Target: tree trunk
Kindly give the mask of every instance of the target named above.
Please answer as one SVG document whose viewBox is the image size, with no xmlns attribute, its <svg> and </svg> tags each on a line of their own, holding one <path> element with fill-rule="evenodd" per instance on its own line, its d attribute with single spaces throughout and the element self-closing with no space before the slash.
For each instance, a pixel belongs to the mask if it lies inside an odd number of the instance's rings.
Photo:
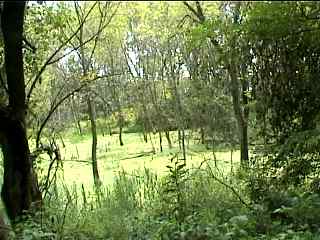
<svg viewBox="0 0 320 240">
<path fill-rule="evenodd" d="M 122 125 L 119 125 L 119 140 L 120 146 L 123 146 L 124 144 L 122 138 L 122 132 L 123 128 Z"/>
<path fill-rule="evenodd" d="M 71 98 L 71 109 L 73 117 L 79 132 L 79 135 L 82 136 L 82 130 L 79 117 L 78 113 L 75 108 L 75 102 L 73 98 Z"/>
<path fill-rule="evenodd" d="M 159 133 L 159 140 L 160 152 L 163 152 L 162 141 L 162 135 L 160 130 Z"/>
<path fill-rule="evenodd" d="M 3 34 L 5 59 L 5 66 L 7 79 L 9 99 L 9 107 L 0 106 L 0 133 L 2 141 L 0 142 L 3 154 L 4 168 L 4 177 L 1 195 L 9 218 L 13 223 L 19 217 L 23 215 L 25 211 L 30 210 L 33 202 L 41 202 L 42 197 L 37 184 L 37 178 L 33 171 L 26 131 L 26 115 L 27 107 L 25 103 L 25 88 L 23 66 L 22 41 L 23 37 L 23 26 L 25 2 L 17 2 L 5 1 L 1 17 L 1 26 Z"/>
<path fill-rule="evenodd" d="M 146 131 L 144 129 L 143 132 L 143 137 L 146 144 L 148 141 L 148 135 Z"/>
<path fill-rule="evenodd" d="M 233 55 L 233 50 L 232 51 L 229 57 L 230 61 L 228 65 L 228 69 L 231 80 L 231 91 L 234 110 L 238 125 L 240 139 L 241 161 L 241 167 L 247 167 L 249 162 L 248 143 L 248 135 L 247 131 L 248 127 L 248 118 L 249 114 L 248 103 L 248 98 L 246 92 L 248 89 L 248 81 L 242 80 L 240 87 L 240 80 L 239 78 L 241 73 L 239 65 L 235 61 Z M 239 24 L 240 12 L 240 3 L 237 2 L 234 17 L 234 23 Z M 235 37 L 232 41 L 232 50 L 235 49 L 235 44 L 236 40 Z M 240 91 L 241 89 L 242 103 L 240 101 Z"/>
<path fill-rule="evenodd" d="M 181 131 L 181 140 L 182 150 L 184 163 L 186 164 L 186 155 L 185 140 L 185 131 L 183 128 Z"/>
<path fill-rule="evenodd" d="M 153 142 L 152 139 L 151 133 L 149 131 L 149 137 L 152 148 L 152 152 L 154 155 L 155 151 L 155 147 Z"/>
<path fill-rule="evenodd" d="M 200 138 L 201 144 L 203 144 L 204 146 L 205 142 L 205 132 L 203 127 L 201 127 L 200 130 Z"/>
<path fill-rule="evenodd" d="M 248 139 L 247 124 L 245 124 L 241 127 L 240 131 L 241 131 L 240 135 L 240 139 L 241 155 L 241 164 L 242 166 L 246 166 L 248 163 L 249 158 L 248 149 Z"/>
<path fill-rule="evenodd" d="M 231 59 L 231 63 L 228 66 L 229 76 L 230 74 L 231 87 L 231 91 L 233 106 L 234 111 L 237 122 L 239 133 L 241 157 L 240 162 L 241 160 L 241 166 L 244 167 L 248 165 L 249 158 L 248 149 L 248 144 L 247 123 L 248 119 L 249 111 L 246 105 L 247 103 L 247 99 L 244 93 L 245 89 L 244 90 L 244 85 L 242 86 L 243 98 L 244 109 L 242 109 L 240 99 L 240 86 L 237 75 L 237 70 L 235 66 L 235 64 Z"/>
<path fill-rule="evenodd" d="M 90 120 L 91 124 L 92 142 L 92 166 L 94 182 L 95 186 L 98 187 L 102 184 L 101 183 L 98 170 L 97 159 L 96 155 L 97 149 L 97 139 L 96 122 L 95 109 L 89 96 L 87 99 L 88 113 Z"/>
<path fill-rule="evenodd" d="M 170 137 L 170 132 L 169 131 L 165 131 L 165 135 L 167 140 L 169 149 L 173 148 L 172 147 L 172 143 Z"/>
</svg>

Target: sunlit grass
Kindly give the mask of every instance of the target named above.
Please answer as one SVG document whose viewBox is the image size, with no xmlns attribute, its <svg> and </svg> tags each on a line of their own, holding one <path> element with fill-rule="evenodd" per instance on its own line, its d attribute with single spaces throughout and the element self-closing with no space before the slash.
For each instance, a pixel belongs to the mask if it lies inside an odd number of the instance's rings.
<svg viewBox="0 0 320 240">
<path fill-rule="evenodd" d="M 124 147 L 119 145 L 118 134 L 108 135 L 99 134 L 98 139 L 97 153 L 99 173 L 103 184 L 111 186 L 117 173 L 122 170 L 130 173 L 136 170 L 147 168 L 161 176 L 167 173 L 167 166 L 170 162 L 170 159 L 178 153 L 181 158 L 181 152 L 178 144 L 176 131 L 171 133 L 173 148 L 169 149 L 166 139 L 163 137 L 162 142 L 163 152 L 160 152 L 159 139 L 158 134 L 151 134 L 151 139 L 149 138 L 147 143 L 143 141 L 142 134 L 138 133 L 127 133 L 123 134 Z M 76 184 L 77 185 L 83 185 L 89 188 L 93 185 L 92 169 L 91 164 L 91 136 L 88 134 L 84 135 L 72 134 L 68 133 L 64 138 L 64 145 L 60 142 L 59 144 L 63 161 L 64 172 L 63 177 L 63 182 L 68 185 Z M 195 168 L 200 166 L 203 161 L 208 160 L 213 160 L 214 156 L 212 150 L 208 150 L 205 146 L 201 145 L 193 139 L 189 139 L 186 143 L 187 159 L 186 163 L 188 168 Z M 231 167 L 231 155 L 230 151 L 220 151 L 215 153 L 218 167 L 225 171 L 229 171 Z M 239 151 L 234 151 L 233 156 L 235 166 L 239 159 Z"/>
<path fill-rule="evenodd" d="M 159 138 L 159 134 L 152 134 L 148 138 L 148 143 L 144 141 L 141 133 L 123 133 L 124 146 L 120 146 L 118 133 L 111 136 L 107 134 L 99 134 L 98 139 L 97 154 L 99 173 L 103 184 L 111 187 L 118 172 L 123 170 L 129 173 L 146 168 L 160 176 L 167 174 L 168 170 L 167 165 L 170 164 L 170 159 L 177 154 L 181 159 L 182 155 L 179 148 L 177 132 L 172 131 L 170 134 L 173 146 L 170 150 L 165 137 L 162 137 L 162 142 L 163 152 L 160 151 Z M 93 184 L 92 168 L 91 163 L 91 148 L 92 140 L 90 134 L 80 135 L 71 129 L 61 134 L 63 141 L 58 139 L 57 140 L 61 153 L 63 165 L 63 171 L 60 175 L 60 180 L 65 184 L 70 186 L 74 185 L 81 186 L 82 184 L 87 188 L 92 188 Z M 207 160 L 213 165 L 214 156 L 212 150 L 208 149 L 192 136 L 186 139 L 186 145 L 187 159 L 186 163 L 188 168 L 196 168 L 200 166 L 202 162 Z M 225 172 L 231 170 L 231 153 L 229 149 L 217 149 L 215 155 L 218 167 Z M 233 163 L 235 166 L 239 163 L 240 153 L 237 149 L 232 155 Z M 46 155 L 42 161 L 42 165 L 44 169 L 43 174 L 47 174 L 48 161 Z M 34 144 L 31 140 L 30 144 L 31 150 Z"/>
</svg>

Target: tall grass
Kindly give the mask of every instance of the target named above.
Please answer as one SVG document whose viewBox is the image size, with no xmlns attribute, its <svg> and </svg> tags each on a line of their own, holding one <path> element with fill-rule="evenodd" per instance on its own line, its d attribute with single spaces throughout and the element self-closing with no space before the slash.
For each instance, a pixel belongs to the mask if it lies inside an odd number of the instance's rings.
<svg viewBox="0 0 320 240">
<path fill-rule="evenodd" d="M 193 236 L 198 236 L 208 237 L 214 233 L 204 230 L 213 224 L 217 224 L 228 219 L 235 214 L 232 209 L 239 213 L 239 209 L 244 209 L 235 196 L 229 190 L 210 177 L 207 169 L 189 171 L 186 186 L 182 193 L 184 198 L 183 221 L 179 223 L 175 219 L 168 203 L 165 199 L 169 196 L 166 183 L 170 175 L 159 177 L 147 168 L 128 173 L 123 170 L 118 173 L 112 187 L 102 187 L 93 192 L 75 185 L 71 186 L 66 185 L 53 187 L 44 204 L 44 208 L 40 214 L 29 223 L 30 227 L 26 227 L 25 239 L 143 239 L 197 239 L 195 238 L 180 238 L 184 233 Z M 32 234 L 26 230 L 32 228 Z M 223 211 L 228 208 L 228 212 Z"/>
</svg>

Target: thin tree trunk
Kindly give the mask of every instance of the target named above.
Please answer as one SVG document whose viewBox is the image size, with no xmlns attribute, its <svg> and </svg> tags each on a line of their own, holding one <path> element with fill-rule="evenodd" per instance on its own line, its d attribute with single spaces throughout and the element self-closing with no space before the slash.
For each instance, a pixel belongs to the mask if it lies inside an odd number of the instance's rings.
<svg viewBox="0 0 320 240">
<path fill-rule="evenodd" d="M 200 136 L 201 144 L 203 144 L 204 146 L 205 142 L 205 133 L 204 128 L 201 127 L 200 130 Z"/>
<path fill-rule="evenodd" d="M 123 129 L 122 125 L 119 125 L 119 140 L 120 146 L 123 146 L 124 144 L 122 138 L 122 133 Z"/>
<path fill-rule="evenodd" d="M 123 127 L 123 117 L 121 111 L 122 110 L 119 110 L 119 118 L 118 122 L 119 128 L 119 142 L 120 146 L 123 146 L 124 145 L 122 137 Z M 120 109 L 120 106 L 119 108 Z"/>
<path fill-rule="evenodd" d="M 231 172 L 233 175 L 233 147 L 231 147 L 230 155 L 231 167 Z"/>
<path fill-rule="evenodd" d="M 167 140 L 169 149 L 173 148 L 172 147 L 172 143 L 170 137 L 170 132 L 169 131 L 165 131 L 165 135 Z"/>
<path fill-rule="evenodd" d="M 108 123 L 109 135 L 112 136 L 112 131 L 111 124 L 108 120 Z"/>
<path fill-rule="evenodd" d="M 151 133 L 149 133 L 149 137 L 152 148 L 152 152 L 155 153 L 155 151 L 154 142 L 153 144 Z"/>
<path fill-rule="evenodd" d="M 186 155 L 185 140 L 185 131 L 183 128 L 181 131 L 181 142 L 183 157 L 183 159 L 186 165 Z"/>
<path fill-rule="evenodd" d="M 219 167 L 217 165 L 217 159 L 215 151 L 215 140 L 213 131 L 211 131 L 211 148 L 214 160 L 215 168 Z"/>
<path fill-rule="evenodd" d="M 249 159 L 248 148 L 247 122 L 249 113 L 249 111 L 245 105 L 244 107 L 244 111 L 241 107 L 240 98 L 240 88 L 235 67 L 235 63 L 231 63 L 228 67 L 231 83 L 231 92 L 234 111 L 238 126 L 240 143 L 241 159 L 240 159 L 242 167 L 246 167 L 248 164 Z M 243 93 L 243 97 L 245 97 L 244 95 Z M 245 101 L 244 104 L 246 104 Z M 245 90 L 244 88 L 243 91 Z"/>
<path fill-rule="evenodd" d="M 120 146 L 123 146 L 124 145 L 122 136 L 124 121 L 124 117 L 123 117 L 119 101 L 118 104 L 118 119 L 119 135 L 119 142 Z"/>
<path fill-rule="evenodd" d="M 26 96 L 25 89 L 23 66 L 22 41 L 23 37 L 23 25 L 25 2 L 17 2 L 4 1 L 1 17 L 1 26 L 3 34 L 4 45 L 5 65 L 7 79 L 9 98 L 9 107 L 0 106 L 0 124 L 1 146 L 3 154 L 4 170 L 4 175 L 1 195 L 9 218 L 14 223 L 17 218 L 23 215 L 27 211 L 31 209 L 33 201 L 41 203 L 42 197 L 37 184 L 37 177 L 33 170 L 26 130 L 26 115 L 27 107 L 25 103 Z"/>
<path fill-rule="evenodd" d="M 160 130 L 159 133 L 159 140 L 160 152 L 163 152 L 162 141 L 162 135 Z"/>
<path fill-rule="evenodd" d="M 143 132 L 143 137 L 146 144 L 148 141 L 148 136 L 146 131 L 144 129 Z"/>
<path fill-rule="evenodd" d="M 240 140 L 241 140 L 241 146 L 240 144 L 241 150 L 241 160 L 245 162 L 243 163 L 242 161 L 242 165 L 247 165 L 248 163 L 249 158 L 248 149 L 248 137 L 247 124 L 245 124 L 243 125 L 241 130 L 242 132 Z"/>
<path fill-rule="evenodd" d="M 88 113 L 90 120 L 91 124 L 92 142 L 92 166 L 94 182 L 95 186 L 98 187 L 102 184 L 101 183 L 98 170 L 97 159 L 96 153 L 97 151 L 97 138 L 96 123 L 95 108 L 89 96 L 87 99 Z"/>
<path fill-rule="evenodd" d="M 73 116 L 75 122 L 78 129 L 80 135 L 82 136 L 82 130 L 80 122 L 79 117 L 75 109 L 75 105 L 74 100 L 75 99 L 71 98 L 71 109 Z"/>
</svg>

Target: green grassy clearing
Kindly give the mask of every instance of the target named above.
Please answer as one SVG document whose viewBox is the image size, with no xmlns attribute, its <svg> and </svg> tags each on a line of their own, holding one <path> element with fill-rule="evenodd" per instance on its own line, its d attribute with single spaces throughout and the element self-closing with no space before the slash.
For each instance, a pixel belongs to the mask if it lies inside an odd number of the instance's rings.
<svg viewBox="0 0 320 240">
<path fill-rule="evenodd" d="M 143 140 L 142 134 L 138 133 L 125 133 L 123 136 L 125 146 L 119 146 L 118 134 L 108 135 L 99 134 L 98 138 L 97 155 L 100 177 L 104 185 L 109 186 L 113 184 L 115 177 L 119 171 L 123 170 L 129 173 L 146 168 L 160 176 L 167 174 L 167 166 L 174 155 L 181 152 L 179 149 L 176 132 L 171 132 L 173 148 L 169 149 L 168 145 L 164 136 L 162 143 L 164 152 L 160 152 L 159 140 L 158 135 L 151 134 L 151 137 L 146 144 Z M 68 131 L 63 137 L 64 144 L 59 140 L 59 144 L 63 161 L 63 182 L 68 185 L 83 185 L 89 189 L 93 184 L 91 161 L 91 134 L 82 135 L 82 136 Z M 214 159 L 212 151 L 203 146 L 192 139 L 186 140 L 187 158 L 187 167 L 192 168 L 199 167 L 202 161 Z M 219 169 L 225 171 L 229 171 L 231 167 L 231 155 L 230 151 L 220 151 L 215 153 Z M 233 152 L 233 164 L 237 165 L 239 161 L 239 150 Z M 43 162 L 45 169 L 48 165 L 47 162 Z M 155 151 L 153 154 L 153 145 Z"/>
</svg>

